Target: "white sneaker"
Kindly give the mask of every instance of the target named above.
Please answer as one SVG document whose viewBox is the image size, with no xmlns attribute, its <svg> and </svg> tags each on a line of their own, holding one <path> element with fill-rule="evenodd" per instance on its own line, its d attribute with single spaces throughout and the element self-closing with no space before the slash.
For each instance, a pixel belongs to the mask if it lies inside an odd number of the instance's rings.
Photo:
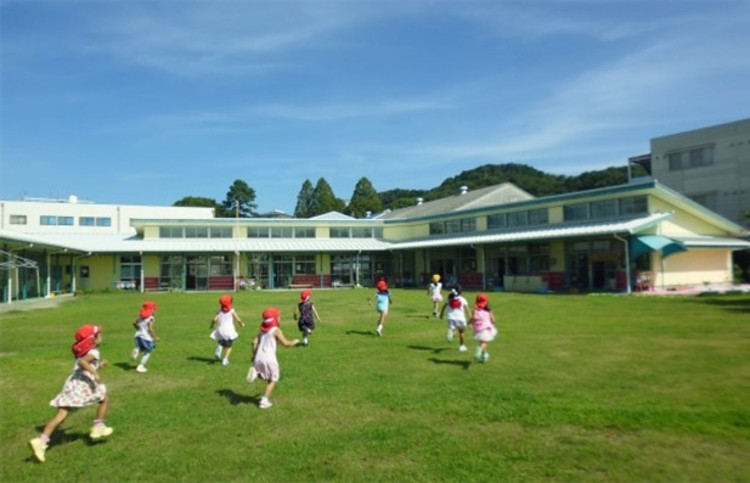
<svg viewBox="0 0 750 483">
<path fill-rule="evenodd" d="M 145 373 L 149 370 L 142 364 L 139 364 L 136 369 L 136 372 L 141 373 Z"/>
<path fill-rule="evenodd" d="M 458 350 L 461 352 L 466 352 L 468 350 L 466 346 L 464 345 L 460 345 Z"/>
<path fill-rule="evenodd" d="M 258 377 L 258 372 L 252 365 L 247 375 L 246 380 L 249 383 L 253 383 Z"/>
<path fill-rule="evenodd" d="M 476 347 L 478 348 L 475 351 L 475 352 L 474 356 L 476 360 L 481 360 L 482 356 L 482 351 L 480 347 Z"/>
<path fill-rule="evenodd" d="M 222 350 L 221 346 L 218 346 L 215 351 L 215 357 L 217 360 L 221 360 L 222 359 L 221 356 Z"/>
<path fill-rule="evenodd" d="M 271 401 L 265 398 L 262 398 L 259 403 L 259 408 L 262 409 L 266 409 L 272 407 L 272 405 L 273 405 Z"/>
<path fill-rule="evenodd" d="M 93 426 L 91 430 L 89 435 L 91 439 L 96 440 L 110 435 L 114 432 L 112 427 L 108 427 L 103 424 L 98 424 Z"/>
<path fill-rule="evenodd" d="M 136 360 L 139 354 L 139 347 L 138 349 L 137 347 L 133 349 L 131 353 L 131 360 Z"/>
<path fill-rule="evenodd" d="M 482 355 L 482 362 L 486 362 L 488 361 L 490 357 L 489 353 L 485 352 Z"/>
<path fill-rule="evenodd" d="M 453 340 L 454 335 L 452 330 L 451 330 L 447 332 L 446 337 L 447 342 L 452 342 Z"/>
<path fill-rule="evenodd" d="M 224 366 L 228 366 L 229 364 L 229 360 L 225 357 L 222 361 L 222 365 Z"/>
<path fill-rule="evenodd" d="M 380 327 L 379 326 L 376 330 L 376 334 L 380 337 L 382 337 L 382 328 Z"/>
<path fill-rule="evenodd" d="M 29 446 L 32 451 L 34 457 L 41 463 L 45 463 L 45 453 L 48 445 L 41 440 L 41 438 L 35 438 L 29 441 Z"/>
<path fill-rule="evenodd" d="M 306 336 L 303 340 L 303 346 L 308 346 L 309 342 L 307 337 Z"/>
</svg>

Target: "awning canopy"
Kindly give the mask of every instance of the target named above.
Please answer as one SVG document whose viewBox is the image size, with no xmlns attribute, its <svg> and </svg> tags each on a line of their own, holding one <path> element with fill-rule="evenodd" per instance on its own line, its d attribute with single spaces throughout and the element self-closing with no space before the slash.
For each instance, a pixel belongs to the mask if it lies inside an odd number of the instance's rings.
<svg viewBox="0 0 750 483">
<path fill-rule="evenodd" d="M 683 243 L 677 240 L 667 237 L 659 235 L 641 235 L 630 237 L 630 255 L 633 259 L 645 253 L 656 251 L 660 251 L 663 258 L 675 253 L 686 251 L 687 249 Z"/>
</svg>

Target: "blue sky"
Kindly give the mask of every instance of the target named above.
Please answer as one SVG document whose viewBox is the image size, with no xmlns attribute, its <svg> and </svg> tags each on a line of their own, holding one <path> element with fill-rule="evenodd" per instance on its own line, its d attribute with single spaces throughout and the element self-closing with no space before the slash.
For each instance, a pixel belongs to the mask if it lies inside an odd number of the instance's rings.
<svg viewBox="0 0 750 483">
<path fill-rule="evenodd" d="M 484 164 L 523 163 L 549 173 L 570 175 L 611 166 L 624 166 L 628 157 L 649 152 L 650 138 L 750 117 L 750 1 L 746 0 L 360 0 L 22 0 L 0 1 L 2 73 L 0 199 L 17 200 L 24 196 L 62 198 L 71 194 L 100 203 L 170 205 L 184 196 L 202 196 L 222 200 L 234 179 L 244 179 L 256 192 L 259 211 L 293 211 L 302 182 L 326 178 L 337 196 L 348 200 L 357 181 L 365 175 L 377 190 L 431 188 L 451 176 Z"/>
</svg>

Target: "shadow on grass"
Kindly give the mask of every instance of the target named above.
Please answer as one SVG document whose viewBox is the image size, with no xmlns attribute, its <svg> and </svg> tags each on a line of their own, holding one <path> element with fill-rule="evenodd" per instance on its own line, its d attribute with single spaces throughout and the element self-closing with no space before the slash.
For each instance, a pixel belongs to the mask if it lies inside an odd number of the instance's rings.
<svg viewBox="0 0 750 483">
<path fill-rule="evenodd" d="M 464 370 L 468 370 L 471 365 L 471 361 L 459 360 L 448 360 L 438 359 L 434 357 L 427 359 L 436 364 L 443 364 L 461 366 Z"/>
<path fill-rule="evenodd" d="M 135 369 L 134 365 L 130 363 L 126 362 L 119 362 L 112 364 L 115 366 L 124 371 L 130 371 Z"/>
<path fill-rule="evenodd" d="M 444 351 L 449 350 L 448 348 L 436 348 L 424 346 L 410 345 L 408 345 L 407 348 L 415 350 L 427 351 L 432 352 L 436 354 L 439 354 Z"/>
<path fill-rule="evenodd" d="M 83 440 L 87 446 L 95 446 L 106 442 L 110 438 L 102 438 L 95 441 L 90 438 L 88 432 L 76 432 L 66 429 L 58 427 L 51 436 L 47 451 L 53 451 L 56 447 L 78 441 Z M 31 453 L 24 461 L 32 463 L 38 463 Z M 38 434 L 44 430 L 44 425 L 40 425 L 35 428 Z"/>
<path fill-rule="evenodd" d="M 215 358 L 204 357 L 198 356 L 190 356 L 186 358 L 188 359 L 187 360 L 198 362 L 203 362 L 209 364 L 214 364 L 218 362 L 220 362 Z"/>
<path fill-rule="evenodd" d="M 742 313 L 746 313 L 750 312 L 750 297 L 730 298 L 721 298 L 717 296 L 701 295 L 696 299 L 701 303 L 717 306 L 731 312 Z"/>
<path fill-rule="evenodd" d="M 350 330 L 345 333 L 346 335 L 350 335 L 354 334 L 355 335 L 370 336 L 374 337 L 376 335 L 374 331 L 364 331 L 354 330 Z"/>
<path fill-rule="evenodd" d="M 216 391 L 218 395 L 225 397 L 231 405 L 250 404 L 257 405 L 260 399 L 255 397 L 237 393 L 230 389 L 221 389 Z"/>
</svg>

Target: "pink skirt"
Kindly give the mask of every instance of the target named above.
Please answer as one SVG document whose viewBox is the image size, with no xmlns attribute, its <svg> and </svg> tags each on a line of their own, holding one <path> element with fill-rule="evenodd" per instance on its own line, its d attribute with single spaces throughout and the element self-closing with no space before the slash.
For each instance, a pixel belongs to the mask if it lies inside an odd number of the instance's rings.
<svg viewBox="0 0 750 483">
<path fill-rule="evenodd" d="M 59 408 L 76 408 L 91 405 L 102 402 L 106 396 L 106 385 L 96 382 L 83 375 L 80 371 L 76 371 L 68 377 L 60 393 L 54 399 L 49 402 L 51 406 Z"/>
</svg>

